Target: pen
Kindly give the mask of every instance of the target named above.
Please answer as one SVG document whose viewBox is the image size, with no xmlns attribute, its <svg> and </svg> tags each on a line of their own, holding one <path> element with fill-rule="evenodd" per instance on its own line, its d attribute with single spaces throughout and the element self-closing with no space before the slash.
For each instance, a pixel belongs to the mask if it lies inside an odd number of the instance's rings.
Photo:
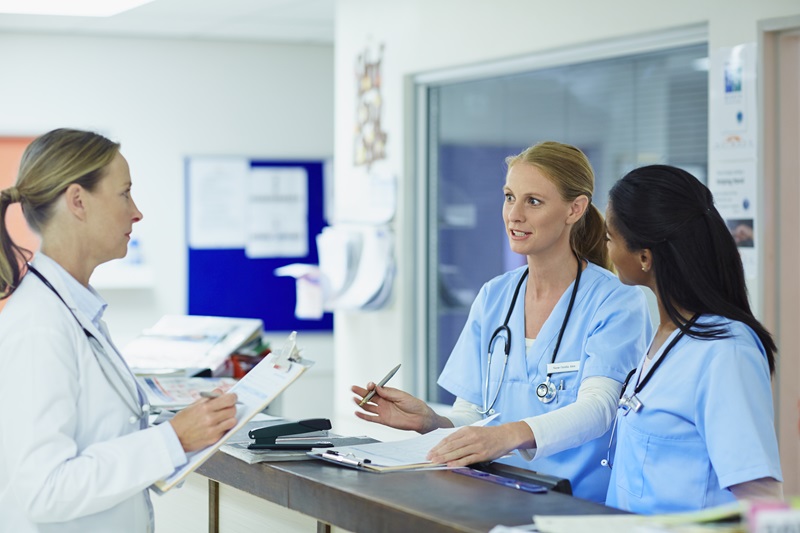
<svg viewBox="0 0 800 533">
<path fill-rule="evenodd" d="M 204 398 L 213 399 L 217 398 L 221 396 L 221 395 L 222 394 L 209 391 L 200 391 L 199 395 Z M 237 405 L 241 405 L 243 403 L 239 401 L 236 402 Z"/>
<path fill-rule="evenodd" d="M 455 473 L 465 475 L 476 478 L 481 479 L 504 486 L 531 493 L 546 493 L 547 489 L 543 486 L 489 473 L 469 468 L 459 468 L 451 470 Z"/>
<path fill-rule="evenodd" d="M 378 386 L 383 387 L 394 375 L 398 370 L 402 364 L 399 364 L 391 370 L 377 385 Z M 371 390 L 362 400 L 359 404 L 359 407 L 363 406 L 366 403 L 375 395 L 377 387 Z"/>
<path fill-rule="evenodd" d="M 360 461 L 356 459 L 351 459 L 343 455 L 336 451 L 327 451 L 322 454 L 322 457 L 344 464 L 357 467 L 362 467 L 366 464 L 371 463 L 371 460 L 367 459 Z"/>
</svg>

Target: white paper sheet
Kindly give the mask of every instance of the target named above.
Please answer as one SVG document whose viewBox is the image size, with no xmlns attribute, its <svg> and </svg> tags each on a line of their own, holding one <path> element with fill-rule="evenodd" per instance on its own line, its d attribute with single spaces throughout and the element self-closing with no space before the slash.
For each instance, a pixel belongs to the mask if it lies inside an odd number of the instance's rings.
<svg viewBox="0 0 800 533">
<path fill-rule="evenodd" d="M 196 249 L 243 248 L 245 244 L 245 190 L 246 178 L 250 170 L 248 161 L 240 158 L 194 158 L 189 161 L 188 176 L 188 243 L 190 248 Z"/>
<path fill-rule="evenodd" d="M 248 258 L 280 257 L 304 257 L 308 255 L 308 176 L 304 167 L 257 167 L 251 169 L 248 175 L 247 184 L 246 224 L 247 232 L 245 252 Z"/>
<path fill-rule="evenodd" d="M 431 432 L 409 439 L 397 441 L 381 442 L 361 445 L 334 447 L 325 451 L 335 451 L 342 455 L 356 458 L 360 460 L 369 459 L 374 466 L 399 466 L 426 463 L 431 463 L 426 458 L 427 453 L 443 439 L 462 428 L 440 428 Z M 483 426 L 487 424 L 499 415 L 499 413 L 477 422 L 472 426 Z"/>
</svg>

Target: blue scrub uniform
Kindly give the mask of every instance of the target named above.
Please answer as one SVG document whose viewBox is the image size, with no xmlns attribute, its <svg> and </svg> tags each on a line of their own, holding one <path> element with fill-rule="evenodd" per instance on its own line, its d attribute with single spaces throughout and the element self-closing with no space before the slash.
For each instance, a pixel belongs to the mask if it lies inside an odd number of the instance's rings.
<svg viewBox="0 0 800 533">
<path fill-rule="evenodd" d="M 439 385 L 458 397 L 480 406 L 488 405 L 499 386 L 499 395 L 491 413 L 499 413 L 496 424 L 513 422 L 552 411 L 575 402 L 582 379 L 595 376 L 603 376 L 622 382 L 644 352 L 652 328 L 644 296 L 639 288 L 625 286 L 610 272 L 590 262 L 582 274 L 573 309 L 558 352 L 556 362 L 580 362 L 579 371 L 554 374 L 550 379 L 560 388 L 556 400 L 546 405 L 536 397 L 536 387 L 545 380 L 556 342 L 571 297 L 572 285 L 566 290 L 542 327 L 537 338 L 526 355 L 524 297 L 527 278 L 523 284 L 508 325 L 513 337 L 503 384 L 499 384 L 505 358 L 502 338 L 494 342 L 487 400 L 483 396 L 488 362 L 487 351 L 492 332 L 503 323 L 515 288 L 526 267 L 498 276 L 484 285 L 475 300 L 463 330 L 438 381 Z M 606 456 L 609 438 L 607 434 L 577 447 L 544 458 L 527 461 L 516 454 L 500 462 L 570 479 L 575 496 L 599 502 L 604 501 L 610 472 L 599 463 Z"/>
<path fill-rule="evenodd" d="M 744 324 L 719 317 L 702 316 L 699 323 L 723 324 L 732 335 L 726 339 L 700 340 L 683 335 L 636 397 L 644 404 L 639 412 L 618 410 L 617 441 L 607 505 L 646 514 L 691 511 L 730 502 L 736 499 L 727 488 L 733 485 L 765 477 L 782 480 L 773 417 L 773 407 L 768 364 L 762 344 L 752 330 Z M 625 393 L 631 395 L 641 369 L 641 364 Z M 655 361 L 678 332 L 677 329 L 656 354 Z"/>
</svg>

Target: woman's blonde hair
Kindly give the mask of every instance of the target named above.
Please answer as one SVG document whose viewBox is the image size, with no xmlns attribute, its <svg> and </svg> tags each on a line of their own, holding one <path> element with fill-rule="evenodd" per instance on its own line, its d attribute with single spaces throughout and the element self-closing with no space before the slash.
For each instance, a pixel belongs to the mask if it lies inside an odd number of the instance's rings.
<svg viewBox="0 0 800 533">
<path fill-rule="evenodd" d="M 8 233 L 5 221 L 9 205 L 20 201 L 25 219 L 32 230 L 40 234 L 52 216 L 54 204 L 69 185 L 75 183 L 92 192 L 102 177 L 104 168 L 109 165 L 119 152 L 119 144 L 93 132 L 68 129 L 56 129 L 36 138 L 24 151 L 15 185 L 0 192 L 0 298 L 6 298 L 15 290 L 24 274 L 22 264 L 32 257 L 31 252 L 15 244 Z"/>
<path fill-rule="evenodd" d="M 519 154 L 505 159 L 509 169 L 517 163 L 524 163 L 536 166 L 556 187 L 564 201 L 570 202 L 582 195 L 589 199 L 589 205 L 584 215 L 572 228 L 570 242 L 572 248 L 578 256 L 607 269 L 612 270 L 605 241 L 605 226 L 602 214 L 591 202 L 594 189 L 594 172 L 585 154 L 575 146 L 549 141 L 531 146 Z"/>
</svg>

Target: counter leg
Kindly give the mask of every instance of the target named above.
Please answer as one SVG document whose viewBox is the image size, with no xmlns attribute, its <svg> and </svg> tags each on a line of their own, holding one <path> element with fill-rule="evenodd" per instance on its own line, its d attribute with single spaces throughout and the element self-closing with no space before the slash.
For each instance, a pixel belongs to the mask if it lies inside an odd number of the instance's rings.
<svg viewBox="0 0 800 533">
<path fill-rule="evenodd" d="M 209 479 L 208 486 L 208 491 L 209 499 L 208 503 L 209 515 L 208 525 L 209 529 L 209 533 L 219 533 L 219 484 L 216 480 Z"/>
</svg>

